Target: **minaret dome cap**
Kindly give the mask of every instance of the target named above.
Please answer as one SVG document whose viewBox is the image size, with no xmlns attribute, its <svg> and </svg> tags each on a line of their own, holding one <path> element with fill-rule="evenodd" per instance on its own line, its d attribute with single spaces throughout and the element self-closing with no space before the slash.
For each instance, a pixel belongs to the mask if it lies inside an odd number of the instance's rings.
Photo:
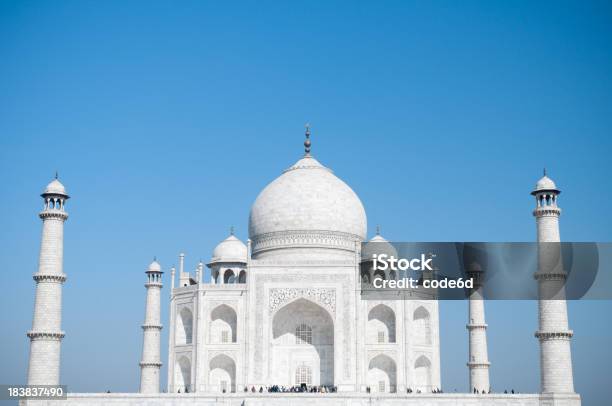
<svg viewBox="0 0 612 406">
<path fill-rule="evenodd" d="M 554 181 L 551 179 L 545 174 L 542 178 L 540 178 L 536 184 L 535 189 L 530 193 L 534 195 L 541 192 L 550 191 L 558 193 L 560 193 Z"/>
<path fill-rule="evenodd" d="M 56 176 L 47 186 L 46 186 L 44 191 L 41 195 L 41 196 L 52 195 L 58 195 L 63 196 L 67 199 L 69 197 L 64 186 L 59 180 Z"/>
<path fill-rule="evenodd" d="M 153 272 L 157 273 L 161 273 L 161 267 L 157 260 L 153 260 L 150 264 L 148 268 L 147 273 L 153 273 Z"/>
</svg>

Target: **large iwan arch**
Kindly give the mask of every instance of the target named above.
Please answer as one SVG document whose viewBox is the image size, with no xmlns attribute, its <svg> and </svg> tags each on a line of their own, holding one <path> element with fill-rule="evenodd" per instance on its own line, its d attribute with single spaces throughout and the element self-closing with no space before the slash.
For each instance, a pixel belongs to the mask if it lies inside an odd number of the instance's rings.
<svg viewBox="0 0 612 406">
<path fill-rule="evenodd" d="M 319 305 L 309 300 L 301 298 L 286 305 L 275 313 L 272 323 L 270 357 L 270 370 L 271 380 L 281 385 L 289 386 L 301 383 L 295 380 L 304 380 L 304 371 L 311 371 L 311 385 L 334 385 L 334 322 L 329 312 Z"/>
</svg>

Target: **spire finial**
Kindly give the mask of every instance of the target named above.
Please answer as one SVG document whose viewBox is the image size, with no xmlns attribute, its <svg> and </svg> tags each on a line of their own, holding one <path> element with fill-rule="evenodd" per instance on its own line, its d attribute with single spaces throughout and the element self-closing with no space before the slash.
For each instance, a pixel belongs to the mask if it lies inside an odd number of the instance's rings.
<svg viewBox="0 0 612 406">
<path fill-rule="evenodd" d="M 157 260 L 156 256 L 154 256 L 153 261 L 155 262 Z"/>
<path fill-rule="evenodd" d="M 545 167 L 543 169 L 543 176 L 547 176 L 547 171 Z"/>
<path fill-rule="evenodd" d="M 58 179 L 59 177 L 57 169 L 55 172 L 55 179 Z"/>
<path fill-rule="evenodd" d="M 232 226 L 234 225 L 230 226 L 230 235 L 232 235 L 233 237 L 234 233 L 234 226 Z"/>
<path fill-rule="evenodd" d="M 380 225 L 377 225 L 376 228 L 376 235 L 380 236 Z"/>
<path fill-rule="evenodd" d="M 308 156 L 310 155 L 311 145 L 310 136 L 311 134 L 310 129 L 310 125 L 311 124 L 307 123 L 305 125 L 305 135 L 306 139 L 304 142 L 305 151 L 305 155 Z"/>
</svg>

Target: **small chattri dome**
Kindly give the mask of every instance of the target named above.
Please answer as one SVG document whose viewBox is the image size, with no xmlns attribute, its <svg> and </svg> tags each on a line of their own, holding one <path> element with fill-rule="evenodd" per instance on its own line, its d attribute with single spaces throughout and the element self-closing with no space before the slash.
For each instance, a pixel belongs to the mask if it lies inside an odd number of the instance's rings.
<svg viewBox="0 0 612 406">
<path fill-rule="evenodd" d="M 154 259 L 150 264 L 147 272 L 161 272 L 161 267 L 159 263 L 158 263 L 156 259 Z"/>
<path fill-rule="evenodd" d="M 217 245 L 213 251 L 211 262 L 211 264 L 223 262 L 231 262 L 246 263 L 247 257 L 247 249 L 246 245 L 232 234 Z"/>
<path fill-rule="evenodd" d="M 58 179 L 59 178 L 55 178 L 47 185 L 42 195 L 60 195 L 68 197 L 66 190 L 64 186 Z"/>
<path fill-rule="evenodd" d="M 385 254 L 390 257 L 391 256 L 398 257 L 398 253 L 395 247 L 389 242 L 379 234 L 377 234 L 365 244 L 361 256 L 363 261 L 372 260 L 373 256 L 376 255 Z"/>
</svg>

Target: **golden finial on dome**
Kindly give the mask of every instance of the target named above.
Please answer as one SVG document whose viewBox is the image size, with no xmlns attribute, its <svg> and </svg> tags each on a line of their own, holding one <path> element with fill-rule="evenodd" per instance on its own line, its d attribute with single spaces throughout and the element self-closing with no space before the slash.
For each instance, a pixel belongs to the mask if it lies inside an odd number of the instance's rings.
<svg viewBox="0 0 612 406">
<path fill-rule="evenodd" d="M 310 156 L 311 145 L 310 136 L 311 132 L 310 131 L 310 125 L 308 122 L 305 126 L 305 133 L 306 139 L 304 142 L 305 152 L 305 156 Z"/>
</svg>

